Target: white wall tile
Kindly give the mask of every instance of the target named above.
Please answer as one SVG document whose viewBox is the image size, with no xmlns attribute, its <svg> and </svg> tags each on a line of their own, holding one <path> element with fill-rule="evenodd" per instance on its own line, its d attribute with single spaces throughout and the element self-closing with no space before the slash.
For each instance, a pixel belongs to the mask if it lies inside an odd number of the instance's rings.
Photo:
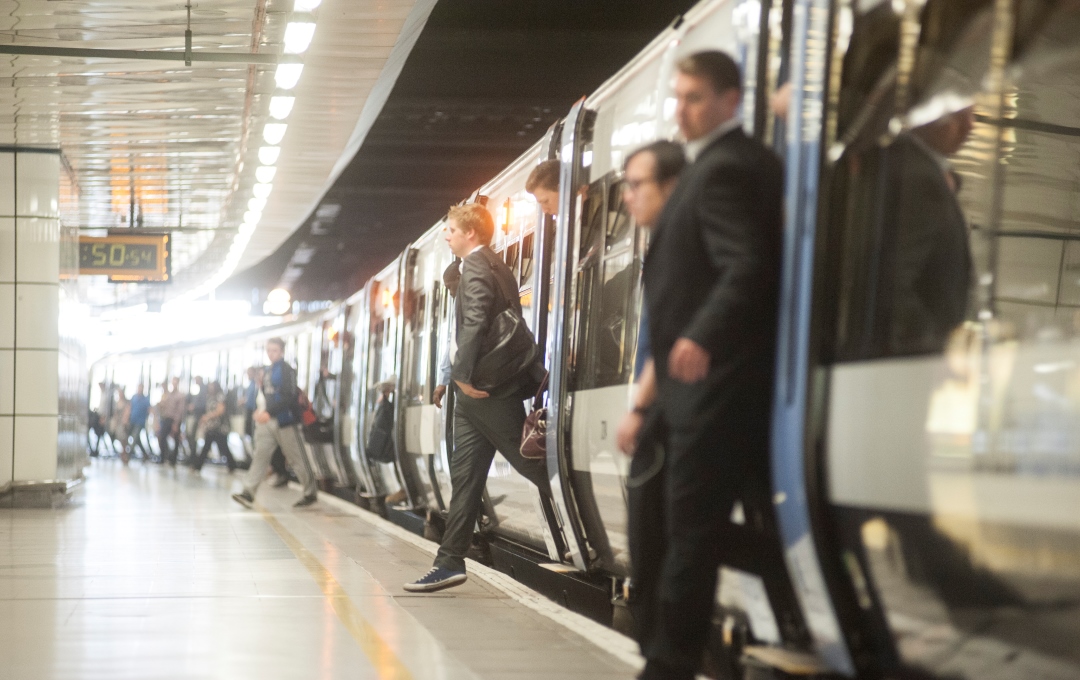
<svg viewBox="0 0 1080 680">
<path fill-rule="evenodd" d="M 0 152 L 0 216 L 13 216 L 15 213 L 15 185 L 14 154 L 9 152 Z"/>
<path fill-rule="evenodd" d="M 15 295 L 16 285 L 9 283 L 0 283 L 0 348 L 11 348 L 14 346 L 15 333 Z"/>
<path fill-rule="evenodd" d="M 54 479 L 56 474 L 58 435 L 58 416 L 16 416 L 14 420 L 14 448 L 13 455 L 14 481 L 42 481 Z"/>
<path fill-rule="evenodd" d="M 57 350 L 35 351 L 15 350 L 15 374 L 14 411 L 16 415 L 56 415 L 59 409 L 58 392 L 59 354 Z"/>
<path fill-rule="evenodd" d="M 16 222 L 17 237 L 16 250 L 16 277 L 18 281 L 54 283 L 59 282 L 59 220 L 53 219 L 19 218 Z"/>
<path fill-rule="evenodd" d="M 0 416 L 0 488 L 12 480 L 12 462 L 13 450 L 14 418 L 11 416 Z"/>
<path fill-rule="evenodd" d="M 44 153 L 18 153 L 16 159 L 15 169 L 16 175 L 16 186 L 15 207 L 17 215 L 40 216 L 59 216 L 59 183 L 60 159 L 58 154 Z"/>
<path fill-rule="evenodd" d="M 0 414 L 7 415 L 12 415 L 14 412 L 14 379 L 15 375 L 14 362 L 14 358 L 15 354 L 14 350 L 0 350 Z"/>
<path fill-rule="evenodd" d="M 15 278 L 15 219 L 10 217 L 0 217 L 0 282 L 13 282 Z M 4 154 L 0 154 L 1 160 Z"/>
<path fill-rule="evenodd" d="M 16 294 L 15 298 L 17 325 L 15 329 L 15 337 L 16 346 L 21 349 L 57 349 L 59 345 L 58 329 L 59 325 L 59 285 L 36 285 L 16 284 Z"/>
</svg>

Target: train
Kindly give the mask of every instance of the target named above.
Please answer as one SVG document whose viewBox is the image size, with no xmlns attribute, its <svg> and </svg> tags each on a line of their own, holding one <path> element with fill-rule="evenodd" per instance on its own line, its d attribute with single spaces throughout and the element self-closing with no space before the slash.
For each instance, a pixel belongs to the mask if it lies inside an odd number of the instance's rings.
<svg viewBox="0 0 1080 680">
<path fill-rule="evenodd" d="M 784 563 L 756 570 L 752 559 L 721 571 L 713 652 L 723 677 L 749 676 L 753 664 L 791 675 L 874 678 L 1080 679 L 1080 277 L 1080 77 L 1080 6 L 1063 0 L 706 0 L 681 16 L 601 88 L 575 104 L 535 145 L 465 201 L 485 204 L 498 225 L 492 246 L 518 278 L 522 307 L 549 369 L 547 464 L 556 500 L 547 514 L 537 491 L 498 455 L 490 473 L 480 537 L 490 545 L 498 567 L 539 586 L 560 577 L 556 595 L 574 607 L 574 587 L 597 597 L 615 619 L 629 573 L 625 493 L 628 461 L 615 447 L 615 427 L 630 403 L 648 238 L 621 206 L 621 164 L 629 152 L 653 140 L 676 137 L 671 77 L 679 57 L 708 48 L 733 54 L 743 70 L 743 127 L 782 157 L 786 174 L 783 272 L 770 464 L 777 547 Z M 95 364 L 91 381 L 148 382 L 200 374 L 237 388 L 271 336 L 285 337 L 302 386 L 320 392 L 334 441 L 308 447 L 322 486 L 437 540 L 450 498 L 448 413 L 432 404 L 438 364 L 450 341 L 451 303 L 440 276 L 452 260 L 439 223 L 429 229 L 352 296 L 317 312 L 254 333 L 108 356 Z M 393 385 L 395 459 L 375 461 L 365 450 L 381 385 Z M 545 217 L 523 186 L 532 167 L 551 158 L 562 166 L 558 214 Z M 964 317 L 934 338 L 917 320 L 944 296 L 958 297 Z M 929 280 L 963 270 L 962 290 L 924 290 Z M 792 603 L 770 601 L 768 580 L 780 578 L 794 595 Z M 948 225 L 962 227 L 965 244 L 945 243 Z"/>
</svg>

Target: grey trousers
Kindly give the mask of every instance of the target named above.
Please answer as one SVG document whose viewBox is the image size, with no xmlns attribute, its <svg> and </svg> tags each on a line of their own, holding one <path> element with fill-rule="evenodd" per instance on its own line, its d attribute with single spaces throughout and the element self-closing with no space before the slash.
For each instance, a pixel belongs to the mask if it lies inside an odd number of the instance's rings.
<svg viewBox="0 0 1080 680">
<path fill-rule="evenodd" d="M 303 487 L 304 497 L 317 493 L 316 481 L 306 454 L 299 425 L 280 426 L 274 418 L 266 423 L 255 423 L 254 448 L 253 459 L 244 480 L 244 489 L 253 495 L 269 470 L 272 456 L 276 448 L 280 448 Z"/>
<path fill-rule="evenodd" d="M 537 486 L 544 495 L 550 496 L 551 492 L 544 461 L 523 459 L 519 453 L 525 414 L 523 401 L 515 396 L 474 399 L 467 397 L 455 385 L 454 444 L 450 459 L 450 474 L 453 491 L 444 535 L 434 565 L 438 567 L 455 571 L 465 571 L 465 558 L 481 508 L 487 477 L 496 451 L 500 452 L 515 469 Z"/>
</svg>

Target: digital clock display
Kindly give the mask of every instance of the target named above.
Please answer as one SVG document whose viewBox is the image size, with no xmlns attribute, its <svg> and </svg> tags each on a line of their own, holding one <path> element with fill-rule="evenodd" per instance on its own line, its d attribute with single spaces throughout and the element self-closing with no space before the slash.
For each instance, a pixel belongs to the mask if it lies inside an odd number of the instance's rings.
<svg viewBox="0 0 1080 680">
<path fill-rule="evenodd" d="M 121 282 L 168 281 L 170 272 L 170 237 L 166 234 L 144 235 L 111 234 L 105 237 L 79 237 L 79 275 L 107 275 L 111 280 Z"/>
</svg>

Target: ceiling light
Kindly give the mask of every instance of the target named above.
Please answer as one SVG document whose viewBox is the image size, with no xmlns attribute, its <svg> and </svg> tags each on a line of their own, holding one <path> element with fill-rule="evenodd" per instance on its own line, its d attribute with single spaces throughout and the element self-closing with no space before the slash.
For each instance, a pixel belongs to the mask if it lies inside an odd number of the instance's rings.
<svg viewBox="0 0 1080 680">
<path fill-rule="evenodd" d="M 280 143 L 288 127 L 286 123 L 267 123 L 264 127 L 263 134 L 264 140 L 269 144 L 275 145 Z"/>
<path fill-rule="evenodd" d="M 291 22 L 287 25 L 284 37 L 284 52 L 287 54 L 300 54 L 307 50 L 312 40 L 315 29 L 315 23 L 311 22 Z"/>
<path fill-rule="evenodd" d="M 260 148 L 258 155 L 260 162 L 265 165 L 273 165 L 277 161 L 280 154 L 280 147 L 274 146 L 266 146 Z"/>
<path fill-rule="evenodd" d="M 253 198 L 249 200 L 248 205 L 249 210 L 261 213 L 265 207 L 267 202 L 265 198 Z"/>
<path fill-rule="evenodd" d="M 295 101 L 295 97 L 289 96 L 275 96 L 271 98 L 269 106 L 269 112 L 272 117 L 279 120 L 287 118 L 291 111 Z"/>
<path fill-rule="evenodd" d="M 284 63 L 278 65 L 275 74 L 275 82 L 278 87 L 285 90 L 290 90 L 296 85 L 303 71 L 303 64 L 298 64 Z"/>
<path fill-rule="evenodd" d="M 321 4 L 321 0 L 295 0 L 294 4 L 293 11 L 302 11 L 309 12 L 317 8 Z"/>
<path fill-rule="evenodd" d="M 253 233 L 256 227 L 255 223 L 246 223 L 241 224 L 238 231 L 242 235 L 249 235 Z"/>
<path fill-rule="evenodd" d="M 272 182 L 276 174 L 276 167 L 270 166 L 262 166 L 256 169 L 255 174 L 257 181 L 263 183 L 268 183 Z"/>
<path fill-rule="evenodd" d="M 262 214 L 261 211 L 249 210 L 244 214 L 244 223 L 254 225 L 258 223 L 261 219 Z"/>
<path fill-rule="evenodd" d="M 273 185 L 266 183 L 260 183 L 253 186 L 253 195 L 257 198 L 268 198 L 271 193 Z"/>
</svg>

